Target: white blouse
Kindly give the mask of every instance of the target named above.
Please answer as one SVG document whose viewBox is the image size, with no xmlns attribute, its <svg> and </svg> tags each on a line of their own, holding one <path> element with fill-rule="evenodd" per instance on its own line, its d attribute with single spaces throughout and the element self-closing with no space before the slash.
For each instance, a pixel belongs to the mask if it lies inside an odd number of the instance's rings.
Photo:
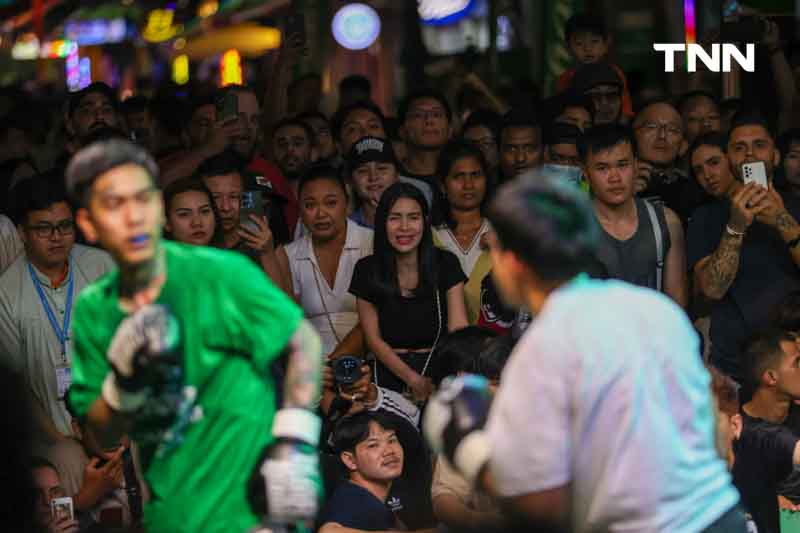
<svg viewBox="0 0 800 533">
<path fill-rule="evenodd" d="M 323 353 L 326 355 L 332 352 L 338 344 L 358 322 L 355 296 L 349 293 L 350 284 L 355 266 L 358 260 L 373 253 L 373 231 L 348 220 L 346 240 L 338 265 L 333 287 L 329 286 L 319 267 L 312 243 L 310 234 L 285 246 L 291 273 L 294 293 L 305 313 L 306 318 L 314 325 L 320 335 L 323 345 Z"/>
<path fill-rule="evenodd" d="M 480 245 L 481 237 L 491 229 L 490 223 L 484 218 L 478 231 L 470 244 L 466 249 L 462 248 L 460 244 L 450 228 L 446 225 L 439 226 L 433 229 L 434 236 L 438 245 L 456 255 L 463 271 L 466 276 L 469 278 L 475 265 L 483 250 Z"/>
</svg>

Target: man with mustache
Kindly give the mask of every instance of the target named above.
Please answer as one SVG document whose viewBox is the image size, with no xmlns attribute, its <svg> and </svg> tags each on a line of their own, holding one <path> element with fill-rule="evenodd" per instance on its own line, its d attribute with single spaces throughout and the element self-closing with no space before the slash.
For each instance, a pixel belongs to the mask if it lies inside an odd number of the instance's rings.
<svg viewBox="0 0 800 533">
<path fill-rule="evenodd" d="M 543 160 L 543 141 L 542 128 L 538 118 L 529 113 L 512 110 L 505 115 L 500 129 L 500 153 L 501 183 L 509 181 L 526 172 L 542 164 Z"/>
<path fill-rule="evenodd" d="M 305 122 L 299 119 L 287 118 L 277 123 L 273 130 L 272 145 L 273 159 L 289 183 L 296 197 L 299 181 L 317 157 L 317 150 L 313 128 Z"/>
</svg>

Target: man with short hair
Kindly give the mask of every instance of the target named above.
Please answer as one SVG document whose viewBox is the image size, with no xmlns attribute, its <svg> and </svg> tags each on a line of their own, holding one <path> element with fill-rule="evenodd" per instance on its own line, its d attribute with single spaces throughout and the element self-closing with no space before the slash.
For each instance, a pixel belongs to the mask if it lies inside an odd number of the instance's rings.
<svg viewBox="0 0 800 533">
<path fill-rule="evenodd" d="M 501 171 L 500 182 L 503 183 L 512 180 L 518 176 L 540 165 L 543 158 L 543 143 L 542 128 L 538 118 L 531 113 L 522 112 L 515 110 L 511 110 L 504 117 L 500 130 L 500 167 Z"/>
<path fill-rule="evenodd" d="M 71 382 L 71 314 L 73 303 L 84 288 L 113 268 L 111 258 L 103 251 L 75 243 L 74 216 L 64 190 L 55 184 L 38 177 L 23 181 L 15 187 L 13 196 L 17 231 L 24 245 L 24 253 L 15 260 L 0 277 L 0 350 L 9 365 L 23 376 L 33 399 L 35 437 L 37 445 L 49 444 L 71 434 L 70 417 L 64 405 L 64 395 Z"/>
<path fill-rule="evenodd" d="M 272 156 L 283 175 L 289 182 L 296 198 L 300 178 L 317 158 L 316 142 L 313 130 L 306 122 L 291 117 L 278 122 L 273 129 L 272 144 Z"/>
<path fill-rule="evenodd" d="M 680 114 L 671 104 L 665 101 L 654 101 L 643 107 L 634 118 L 633 127 L 635 133 L 639 162 L 635 183 L 636 195 L 657 202 L 661 202 L 674 211 L 685 225 L 694 209 L 703 201 L 702 192 L 682 168 L 682 158 L 688 146 L 683 133 L 683 125 Z"/>
<path fill-rule="evenodd" d="M 398 438 L 396 424 L 386 415 L 375 412 L 363 412 L 344 418 L 338 423 L 333 436 L 334 447 L 347 471 L 347 479 L 335 490 L 318 520 L 320 524 L 319 533 L 340 533 L 358 531 L 385 531 L 398 529 L 397 519 L 386 504 L 393 482 L 402 475 L 404 464 L 404 450 Z"/>
<path fill-rule="evenodd" d="M 581 167 L 581 159 L 578 150 L 578 141 L 582 134 L 581 130 L 574 125 L 556 122 L 549 128 L 545 139 L 544 162 L 555 165 L 560 165 L 572 167 Z"/>
<path fill-rule="evenodd" d="M 67 106 L 67 113 L 65 125 L 77 148 L 84 146 L 88 135 L 99 128 L 113 128 L 121 130 L 125 130 L 125 124 L 119 108 L 119 103 L 114 90 L 103 82 L 94 82 L 83 89 L 70 95 Z"/>
<path fill-rule="evenodd" d="M 383 139 L 387 139 L 386 120 L 383 113 L 377 105 L 370 101 L 360 101 L 339 109 L 331 119 L 331 129 L 334 141 L 337 146 L 339 153 L 345 156 L 350 153 L 353 145 L 356 141 L 366 136 L 376 137 Z"/>
<path fill-rule="evenodd" d="M 320 486 L 316 452 L 321 422 L 313 412 L 319 393 L 319 378 L 322 361 L 319 339 L 300 309 L 242 256 L 218 250 L 162 241 L 163 201 L 156 186 L 158 169 L 152 158 L 136 144 L 113 140 L 90 145 L 75 156 L 67 170 L 67 183 L 73 199 L 80 204 L 76 219 L 88 240 L 104 244 L 120 268 L 84 292 L 75 306 L 73 358 L 74 378 L 68 402 L 103 447 L 115 446 L 126 432 L 140 447 L 144 475 L 154 497 L 144 508 L 144 528 L 151 533 L 244 531 L 257 525 L 261 514 L 282 525 L 314 517 Z M 278 412 L 273 364 L 283 354 L 287 360 L 282 406 Z"/>
<path fill-rule="evenodd" d="M 590 266 L 599 231 L 586 194 L 560 179 L 521 179 L 500 187 L 487 213 L 497 236 L 490 241 L 494 277 L 504 299 L 511 305 L 526 305 L 536 317 L 518 342 L 502 374 L 500 387 L 490 407 L 488 381 L 472 374 L 446 382 L 428 404 L 422 427 L 434 450 L 444 452 L 449 462 L 470 482 L 491 491 L 533 531 L 540 522 L 554 523 L 577 533 L 593 531 L 660 531 L 674 533 L 745 532 L 744 520 L 736 508 L 739 497 L 716 450 L 714 417 L 708 375 L 699 356 L 699 340 L 682 309 L 665 296 L 615 280 L 592 280 L 581 273 Z"/>
<path fill-rule="evenodd" d="M 693 215 L 688 230 L 688 265 L 694 276 L 694 286 L 698 295 L 711 302 L 710 346 L 710 361 L 722 371 L 738 379 L 742 379 L 739 363 L 739 344 L 757 330 L 766 326 L 770 312 L 787 293 L 800 288 L 800 227 L 797 222 L 800 212 L 800 200 L 774 189 L 773 175 L 780 158 L 764 120 L 756 115 L 743 114 L 736 117 L 727 142 L 727 154 L 735 179 L 724 196 L 720 195 L 717 201 L 700 206 Z M 770 187 L 766 190 L 754 183 L 744 184 L 742 178 L 742 164 L 763 161 Z"/>
<path fill-rule="evenodd" d="M 422 89 L 411 93 L 400 107 L 398 115 L 401 125 L 401 134 L 407 145 L 407 158 L 402 163 L 404 168 L 400 171 L 401 175 L 427 184 L 435 195 L 439 190 L 439 179 L 436 175 L 436 167 L 441 150 L 453 134 L 451 109 L 445 97 L 438 91 L 431 89 Z"/>
<path fill-rule="evenodd" d="M 692 144 L 699 135 L 706 133 L 722 131 L 720 110 L 716 98 L 707 91 L 699 90 L 689 92 L 681 96 L 677 103 L 676 107 L 682 118 L 685 139 L 688 144 Z"/>
<path fill-rule="evenodd" d="M 758 333 L 749 341 L 742 354 L 742 367 L 746 382 L 752 389 L 752 398 L 742 406 L 740 435 L 733 443 L 734 462 L 732 471 L 734 483 L 741 493 L 743 502 L 750 511 L 760 533 L 780 533 L 778 497 L 781 485 L 789 478 L 800 463 L 800 438 L 784 424 L 789 417 L 790 409 L 800 398 L 800 348 L 792 335 L 777 329 L 768 329 Z"/>
<path fill-rule="evenodd" d="M 245 190 L 246 181 L 252 191 L 252 183 L 245 179 L 246 172 L 241 168 L 238 158 L 228 152 L 223 153 L 206 161 L 198 170 L 197 174 L 203 181 L 211 193 L 219 214 L 223 233 L 223 244 L 226 249 L 240 252 L 262 267 L 273 280 L 280 274 L 275 269 L 275 237 L 269 223 L 276 220 L 268 221 L 265 216 L 250 215 L 251 224 L 241 225 L 240 212 L 242 195 Z M 281 207 L 280 199 L 275 196 L 262 195 L 266 211 L 277 210 Z"/>
<path fill-rule="evenodd" d="M 662 205 L 652 204 L 634 195 L 633 180 L 637 173 L 637 154 L 632 132 L 627 126 L 612 124 L 592 127 L 580 138 L 579 147 L 583 163 L 583 170 L 592 192 L 593 211 L 601 228 L 597 249 L 597 257 L 604 266 L 609 277 L 664 292 L 684 309 L 688 304 L 684 234 L 680 220 L 672 210 Z"/>
<path fill-rule="evenodd" d="M 337 149 L 333 140 L 330 121 L 323 113 L 317 111 L 315 112 L 309 112 L 298 115 L 296 118 L 306 123 L 312 128 L 318 153 L 318 161 L 330 164 L 338 169 L 341 163 Z"/>
</svg>

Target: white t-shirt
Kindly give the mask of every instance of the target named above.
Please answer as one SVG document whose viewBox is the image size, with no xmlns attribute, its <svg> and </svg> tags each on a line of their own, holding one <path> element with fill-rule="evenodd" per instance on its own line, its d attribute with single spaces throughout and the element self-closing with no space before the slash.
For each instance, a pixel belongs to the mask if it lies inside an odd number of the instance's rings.
<svg viewBox="0 0 800 533">
<path fill-rule="evenodd" d="M 491 471 L 501 496 L 516 496 L 556 488 L 571 483 L 572 525 L 574 531 L 697 533 L 714 522 L 740 499 L 715 448 L 710 378 L 700 359 L 698 338 L 682 310 L 668 298 L 656 292 L 617 281 L 594 281 L 582 276 L 553 293 L 517 345 L 503 373 L 501 386 L 491 410 L 487 430 L 492 443 Z"/>
</svg>

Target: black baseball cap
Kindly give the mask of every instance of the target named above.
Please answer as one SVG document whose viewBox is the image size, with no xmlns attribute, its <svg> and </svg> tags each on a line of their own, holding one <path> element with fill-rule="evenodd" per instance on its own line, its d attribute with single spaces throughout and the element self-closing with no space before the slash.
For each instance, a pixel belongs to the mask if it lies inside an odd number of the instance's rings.
<svg viewBox="0 0 800 533">
<path fill-rule="evenodd" d="M 573 79 L 571 86 L 574 92 L 581 94 L 599 85 L 614 85 L 618 87 L 622 87 L 622 82 L 616 70 L 608 62 L 600 62 L 583 65 L 577 71 Z"/>
<path fill-rule="evenodd" d="M 351 149 L 347 159 L 349 172 L 351 172 L 361 165 L 370 162 L 387 162 L 396 164 L 396 158 L 389 140 L 368 136 L 357 140 Z"/>
<path fill-rule="evenodd" d="M 95 82 L 82 89 L 71 94 L 70 94 L 67 107 L 67 116 L 71 117 L 85 96 L 94 93 L 99 93 L 105 95 L 114 109 L 119 111 L 119 102 L 116 93 L 110 86 L 103 82 Z"/>
</svg>

